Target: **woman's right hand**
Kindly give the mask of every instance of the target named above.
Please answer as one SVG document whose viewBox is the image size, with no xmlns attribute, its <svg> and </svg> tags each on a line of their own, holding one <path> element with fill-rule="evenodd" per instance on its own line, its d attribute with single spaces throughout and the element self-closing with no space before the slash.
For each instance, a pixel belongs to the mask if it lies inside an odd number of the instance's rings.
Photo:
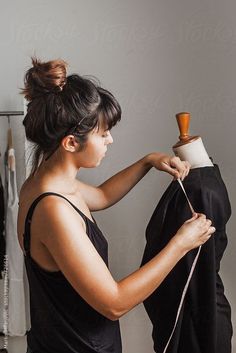
<svg viewBox="0 0 236 353">
<path fill-rule="evenodd" d="M 215 231 L 215 227 L 211 226 L 212 222 L 203 214 L 195 213 L 192 218 L 186 221 L 180 228 L 173 239 L 175 239 L 184 252 L 187 252 L 194 248 L 198 247 L 204 244 L 211 236 Z"/>
</svg>

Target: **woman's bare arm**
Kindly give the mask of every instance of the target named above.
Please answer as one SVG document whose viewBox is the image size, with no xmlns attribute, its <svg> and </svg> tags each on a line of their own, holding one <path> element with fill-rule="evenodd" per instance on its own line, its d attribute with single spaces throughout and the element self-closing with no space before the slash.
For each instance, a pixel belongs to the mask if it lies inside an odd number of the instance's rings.
<svg viewBox="0 0 236 353">
<path fill-rule="evenodd" d="M 162 153 L 155 152 L 148 155 L 113 176 L 99 186 L 95 187 L 79 182 L 79 189 L 86 203 L 91 211 L 95 211 L 107 208 L 118 202 L 120 200 L 141 180 L 152 167 L 167 172 L 177 178 L 178 177 L 183 178 L 188 174 L 190 165 L 186 162 L 181 161 L 178 157 L 171 157 Z"/>
<path fill-rule="evenodd" d="M 37 224 L 43 224 L 43 229 L 40 229 L 41 234 L 44 234 L 42 241 L 49 251 L 60 269 L 74 288 L 92 307 L 105 316 L 112 320 L 117 319 L 141 302 L 155 290 L 175 265 L 184 255 L 188 250 L 201 244 L 207 240 L 213 231 L 209 231 L 210 223 L 204 216 L 199 216 L 183 226 L 177 234 L 161 252 L 145 265 L 125 278 L 119 281 L 115 281 L 104 262 L 94 247 L 84 229 L 82 218 L 68 205 L 66 201 L 59 199 L 54 196 L 50 196 L 42 200 L 35 211 L 35 215 L 37 218 Z"/>
</svg>

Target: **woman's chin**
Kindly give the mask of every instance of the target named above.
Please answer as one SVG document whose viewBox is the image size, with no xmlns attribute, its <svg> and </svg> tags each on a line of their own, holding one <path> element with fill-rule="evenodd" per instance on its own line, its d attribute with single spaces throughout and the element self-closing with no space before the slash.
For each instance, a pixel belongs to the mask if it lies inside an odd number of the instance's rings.
<svg viewBox="0 0 236 353">
<path fill-rule="evenodd" d="M 104 157 L 104 156 L 98 160 L 95 166 L 96 167 L 100 165 Z"/>
<path fill-rule="evenodd" d="M 100 160 L 99 158 L 96 162 L 94 160 L 94 163 L 89 166 L 86 167 L 90 168 L 94 168 L 100 165 L 102 161 L 105 156 L 105 153 L 101 158 L 100 156 Z"/>
</svg>

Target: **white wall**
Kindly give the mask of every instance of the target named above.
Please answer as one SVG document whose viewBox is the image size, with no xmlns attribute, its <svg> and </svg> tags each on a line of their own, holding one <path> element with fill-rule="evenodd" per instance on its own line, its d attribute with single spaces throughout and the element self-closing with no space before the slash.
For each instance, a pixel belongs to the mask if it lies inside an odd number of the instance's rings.
<svg viewBox="0 0 236 353">
<path fill-rule="evenodd" d="M 233 317 L 235 324 L 236 295 L 236 286 L 234 278 L 236 240 L 234 236 L 236 225 L 234 214 L 236 199 L 236 189 L 234 185 L 236 173 L 235 160 L 235 126 L 236 102 L 235 98 L 236 82 L 235 57 L 236 53 L 236 28 L 235 19 L 236 3 L 232 0 L 207 0 L 199 2 L 191 0 L 167 0 L 163 1 L 149 0 L 134 0 L 118 1 L 114 0 L 86 1 L 77 0 L 57 1 L 14 0 L 10 1 L 0 0 L 0 50 L 1 54 L 0 73 L 0 110 L 22 110 L 22 97 L 18 96 L 19 89 L 23 84 L 23 74 L 30 65 L 30 57 L 33 53 L 45 60 L 61 57 L 70 63 L 70 72 L 96 75 L 102 84 L 116 95 L 123 108 L 123 116 L 122 121 L 113 133 L 115 141 L 102 165 L 96 170 L 84 171 L 80 176 L 93 183 L 99 183 L 121 168 L 147 153 L 156 150 L 171 152 L 171 146 L 177 141 L 178 135 L 175 113 L 186 110 L 192 113 L 191 133 L 201 135 L 208 152 L 219 165 L 228 189 L 232 205 L 233 214 L 228 225 L 229 244 L 223 261 L 221 274 L 225 284 L 227 296 L 232 305 Z M 129 195 L 116 206 L 95 216 L 107 236 L 110 246 L 110 266 L 115 278 L 121 278 L 137 268 L 140 264 L 145 242 L 144 232 L 148 221 L 157 202 L 170 180 L 170 176 L 152 170 Z M 141 305 L 121 320 L 124 349 L 124 353 L 153 353 L 151 338 L 151 326 Z M 23 144 L 18 142 L 22 137 L 22 130 L 17 127 L 14 139 L 19 152 L 18 164 L 19 186 L 21 183 L 23 173 L 21 155 Z M 24 339 L 10 339 L 10 353 L 24 353 Z M 0 120 L 0 129 L 5 129 L 5 124 Z M 1 139 L 1 150 L 6 142 Z"/>
</svg>

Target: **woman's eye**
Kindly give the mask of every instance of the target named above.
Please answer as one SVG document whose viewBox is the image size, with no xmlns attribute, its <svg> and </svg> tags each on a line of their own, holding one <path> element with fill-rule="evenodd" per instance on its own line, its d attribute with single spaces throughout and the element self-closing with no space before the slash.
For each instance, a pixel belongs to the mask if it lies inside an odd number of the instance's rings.
<svg viewBox="0 0 236 353">
<path fill-rule="evenodd" d="M 109 135 L 109 133 L 105 133 L 101 136 L 104 138 L 108 137 Z"/>
</svg>

